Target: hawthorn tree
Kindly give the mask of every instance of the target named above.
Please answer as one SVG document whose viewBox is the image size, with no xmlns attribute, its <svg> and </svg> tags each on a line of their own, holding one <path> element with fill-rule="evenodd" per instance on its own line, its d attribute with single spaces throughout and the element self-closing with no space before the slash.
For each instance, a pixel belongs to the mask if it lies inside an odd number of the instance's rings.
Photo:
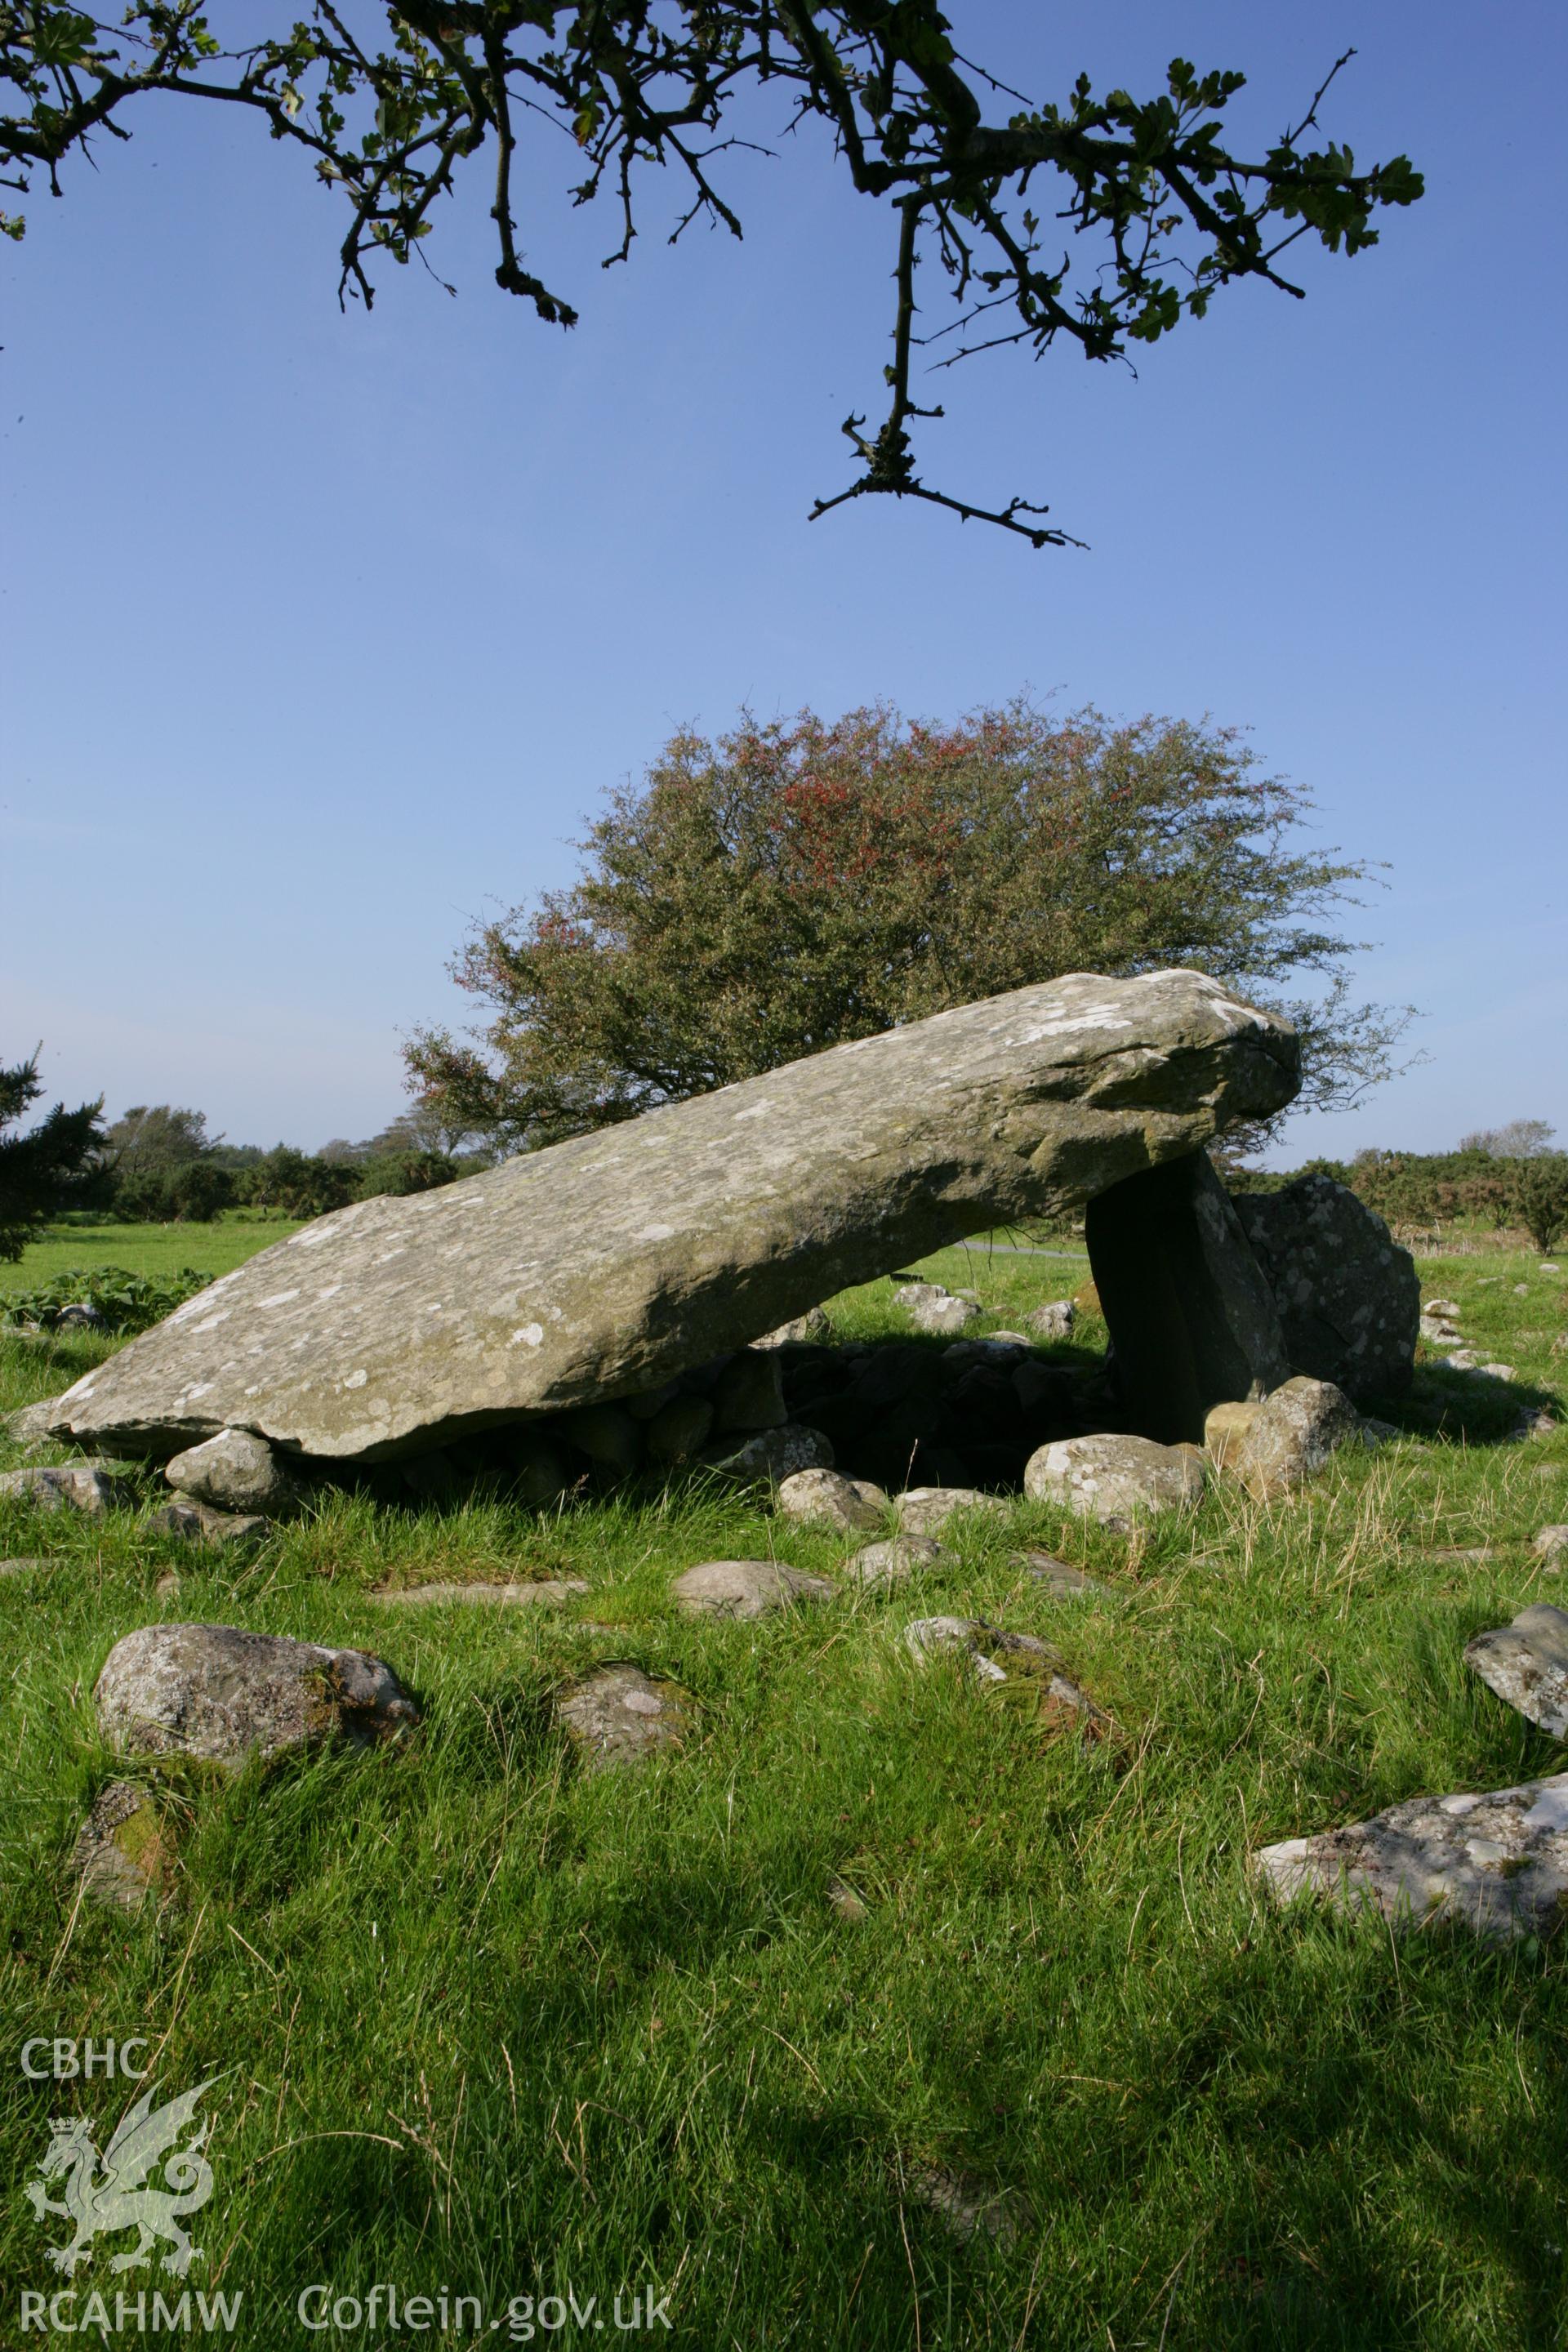
<svg viewBox="0 0 1568 2352">
<path fill-rule="evenodd" d="M 938 364 L 1008 343 L 1037 355 L 1059 341 L 1100 362 L 1157 340 L 1232 283 L 1253 278 L 1300 297 L 1281 264 L 1303 237 L 1351 256 L 1376 243 L 1378 211 L 1418 199 L 1423 180 L 1403 155 L 1366 169 L 1319 126 L 1319 107 L 1353 50 L 1335 62 L 1296 121 L 1254 152 L 1226 142 L 1224 117 L 1246 77 L 1173 59 L 1162 90 L 1095 92 L 1084 75 L 1058 102 L 1031 100 L 959 52 L 937 0 L 430 0 L 304 1 L 299 16 L 265 28 L 233 0 L 135 0 L 104 16 L 70 0 L 0 0 L 0 186 L 25 193 L 38 175 L 58 194 L 70 168 L 129 135 L 145 97 L 174 96 L 258 118 L 277 142 L 301 152 L 342 206 L 339 295 L 372 302 L 380 264 L 424 257 L 439 206 L 472 169 L 488 173 L 498 284 L 557 328 L 576 323 L 575 304 L 526 258 L 520 159 L 527 141 L 558 136 L 573 203 L 607 202 L 616 219 L 605 266 L 630 255 L 650 166 L 672 172 L 681 191 L 671 241 L 700 218 L 742 232 L 726 158 L 754 141 L 758 91 L 778 100 L 777 128 L 823 125 L 856 191 L 886 207 L 894 257 L 890 359 L 882 415 L 845 420 L 855 471 L 813 514 L 870 493 L 920 499 L 1021 534 L 1038 547 L 1069 541 L 1021 496 L 989 508 L 926 483 L 916 471 L 910 425 L 943 414 L 910 388 L 916 352 L 932 336 L 916 295 L 920 266 L 933 264 L 955 301 Z M 0 226 L 19 237 L 25 219 L 0 215 Z"/>
<path fill-rule="evenodd" d="M 579 880 L 476 930 L 453 971 L 489 1011 L 473 1041 L 426 1030 L 405 1049 L 411 1081 L 458 1124 L 514 1148 L 552 1141 L 948 1007 L 1077 970 L 1127 974 L 1173 964 L 1194 965 L 1289 1010 L 1302 1024 L 1309 1103 L 1342 1104 L 1383 1073 L 1405 1016 L 1352 1003 L 1336 912 L 1368 868 L 1297 845 L 1296 828 L 1311 804 L 1299 787 L 1264 774 L 1234 730 L 1165 719 L 1116 726 L 1091 709 L 1058 721 L 1022 702 L 940 730 L 906 722 L 886 707 L 765 725 L 749 719 L 719 741 L 678 734 L 637 786 L 620 789 L 587 835 Z M 1304 972 L 1327 984 L 1302 1003 L 1280 995 Z"/>
</svg>

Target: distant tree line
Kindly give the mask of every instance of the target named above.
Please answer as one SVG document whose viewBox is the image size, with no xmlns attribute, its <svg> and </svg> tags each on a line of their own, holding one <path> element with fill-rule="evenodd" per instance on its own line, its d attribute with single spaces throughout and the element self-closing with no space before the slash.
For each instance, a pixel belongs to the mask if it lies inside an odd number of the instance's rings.
<svg viewBox="0 0 1568 2352">
<path fill-rule="evenodd" d="M 453 1128 L 442 1108 L 419 1102 L 366 1141 L 335 1139 L 314 1155 L 289 1146 L 235 1145 L 209 1133 L 205 1113 L 169 1104 L 133 1107 L 106 1127 L 100 1099 L 68 1111 L 59 1103 L 29 1129 L 20 1123 L 43 1092 L 37 1050 L 26 1062 L 0 1068 L 0 1263 L 14 1262 L 49 1219 L 77 1209 L 116 1222 L 205 1223 L 235 1207 L 306 1219 L 364 1197 L 426 1192 L 489 1164 L 491 1154 L 471 1135 Z"/>
<path fill-rule="evenodd" d="M 426 1192 L 487 1164 L 487 1156 L 458 1148 L 472 1141 L 419 1105 L 363 1142 L 335 1139 L 313 1155 L 289 1145 L 235 1145 L 208 1133 L 205 1113 L 185 1107 L 134 1106 L 106 1129 L 92 1203 L 127 1222 L 205 1222 L 236 1206 L 293 1218 L 310 1218 L 364 1197 Z"/>
</svg>

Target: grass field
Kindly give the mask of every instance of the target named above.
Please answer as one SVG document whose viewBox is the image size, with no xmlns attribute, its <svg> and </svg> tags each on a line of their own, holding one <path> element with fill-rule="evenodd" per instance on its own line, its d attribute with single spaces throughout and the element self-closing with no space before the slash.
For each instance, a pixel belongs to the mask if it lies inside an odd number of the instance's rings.
<svg viewBox="0 0 1568 2352">
<path fill-rule="evenodd" d="M 1568 1290 L 1532 1258 L 1491 1255 L 1428 1268 L 1477 1344 L 1519 1368 L 1511 1389 L 1424 1368 L 1395 1444 L 1342 1455 L 1300 1501 L 1266 1508 L 1215 1487 L 1189 1519 L 1125 1540 L 1031 1505 L 960 1535 L 958 1565 L 921 1586 L 747 1624 L 688 1622 L 668 1605 L 671 1574 L 704 1558 L 770 1556 L 831 1575 L 847 1547 L 728 1495 L 678 1488 L 536 1517 L 496 1501 L 448 1512 L 335 1499 L 237 1568 L 149 1535 L 137 1518 L 0 1517 L 0 1550 L 46 1561 L 0 1584 L 6 1668 L 0 1727 L 0 2040 L 150 2034 L 163 2096 L 211 2076 L 213 2192 L 190 2284 L 244 2297 L 233 2340 L 247 2346 L 667 2342 L 688 2348 L 1104 2347 L 1561 2347 L 1568 2339 L 1568 1992 L 1555 1947 L 1509 1951 L 1260 1907 L 1244 1865 L 1258 1843 L 1356 1819 L 1415 1792 L 1503 1786 L 1564 1759 L 1463 1668 L 1467 1636 L 1554 1592 L 1529 1538 L 1568 1513 L 1568 1435 L 1504 1442 L 1521 1402 L 1556 1399 Z M 421 1697 L 425 1727 L 399 1751 L 290 1760 L 226 1781 L 174 1778 L 178 1872 L 165 1903 L 130 1920 L 76 1906 L 68 1864 L 77 1822 L 115 1765 L 96 1742 L 89 1694 L 111 1643 L 158 1617 L 211 1619 L 378 1650 Z M 908 1661 L 902 1626 L 939 1608 L 1047 1636 L 1121 1728 L 1094 1752 L 1049 1731 L 1018 1694 Z M 678 1677 L 699 1700 L 700 1737 L 634 1777 L 584 1777 L 552 1721 L 552 1693 L 612 1657 Z M 110 2127 L 127 2095 L 119 2084 L 27 2083 L 7 2057 L 0 2342 L 19 2342 L 20 2294 L 59 2287 L 21 2186 L 63 2108 Z M 500 1574 L 582 1574 L 593 1591 L 566 1612 L 391 1607 L 380 1585 Z M 945 1252 L 931 1266 L 1006 1320 L 1082 1278 L 1075 1262 Z M 377 2281 L 432 2298 L 430 2325 L 305 2327 L 297 2298 L 314 2284 L 363 2303 Z M 0 1342 L 0 1402 L 53 1391 L 108 1351 L 107 1342 Z M 1028 1538 L 1104 1580 L 1104 1601 L 1050 1601 L 1008 1559 Z M 934 2181 L 1009 2200 L 1001 2233 L 957 2234 Z M 899 1328 L 886 1282 L 835 1305 L 842 1330 Z M 87 2292 L 174 2286 L 157 2273 L 110 2278 L 104 2250 L 74 2284 Z M 834 1909 L 835 1880 L 862 1897 L 861 1918 Z"/>
<path fill-rule="evenodd" d="M 0 1295 L 32 1288 L 66 1271 L 110 1265 L 130 1272 L 165 1277 L 188 1267 L 215 1278 L 244 1263 L 251 1255 L 299 1229 L 296 1222 L 226 1217 L 206 1223 L 158 1224 L 95 1223 L 73 1220 L 52 1225 L 11 1265 L 0 1265 Z"/>
</svg>

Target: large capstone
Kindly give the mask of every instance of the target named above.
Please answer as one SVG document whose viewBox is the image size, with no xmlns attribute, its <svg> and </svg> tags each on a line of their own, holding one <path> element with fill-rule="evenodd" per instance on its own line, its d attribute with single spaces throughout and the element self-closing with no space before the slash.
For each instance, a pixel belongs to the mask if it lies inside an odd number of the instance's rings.
<svg viewBox="0 0 1568 2352">
<path fill-rule="evenodd" d="M 284 1449 L 331 1459 L 390 1459 L 510 1421 L 633 1396 L 768 1333 L 836 1292 L 998 1223 L 1066 1213 L 1142 1171 L 1189 1158 L 1231 1122 L 1264 1117 L 1289 1101 L 1300 1084 L 1294 1031 L 1202 975 L 1179 970 L 1118 981 L 1078 974 L 939 1014 L 551 1148 L 422 1196 L 371 1198 L 321 1218 L 221 1279 L 64 1393 L 54 1426 L 72 1437 L 162 1455 L 226 1428 L 247 1429 Z"/>
<path fill-rule="evenodd" d="M 1302 1177 L 1278 1192 L 1237 1195 L 1235 1209 L 1272 1291 L 1293 1369 L 1335 1385 L 1355 1401 L 1403 1394 L 1410 1387 L 1421 1317 L 1419 1281 L 1410 1252 L 1394 1243 L 1384 1220 L 1348 1188 L 1321 1174 Z"/>
<path fill-rule="evenodd" d="M 1085 1232 L 1099 1299 L 1111 1338 L 1118 1392 L 1128 1418 L 1140 1433 L 1165 1444 L 1203 1441 L 1206 1413 L 1216 1402 L 1262 1396 L 1289 1378 L 1291 1368 L 1274 1298 L 1235 1212 L 1206 1154 L 1200 1153 L 1139 1171 L 1089 1202 Z"/>
</svg>

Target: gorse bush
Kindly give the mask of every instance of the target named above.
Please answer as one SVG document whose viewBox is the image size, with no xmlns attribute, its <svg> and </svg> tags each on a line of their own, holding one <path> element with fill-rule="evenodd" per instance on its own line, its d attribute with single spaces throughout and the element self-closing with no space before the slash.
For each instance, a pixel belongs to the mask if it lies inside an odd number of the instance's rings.
<svg viewBox="0 0 1568 2352">
<path fill-rule="evenodd" d="M 109 1333 L 128 1337 L 151 1328 L 210 1284 L 211 1276 L 186 1266 L 169 1277 L 158 1278 L 110 1265 L 70 1270 L 31 1290 L 0 1297 L 0 1328 L 54 1329 L 68 1307 L 89 1307 Z"/>
</svg>

